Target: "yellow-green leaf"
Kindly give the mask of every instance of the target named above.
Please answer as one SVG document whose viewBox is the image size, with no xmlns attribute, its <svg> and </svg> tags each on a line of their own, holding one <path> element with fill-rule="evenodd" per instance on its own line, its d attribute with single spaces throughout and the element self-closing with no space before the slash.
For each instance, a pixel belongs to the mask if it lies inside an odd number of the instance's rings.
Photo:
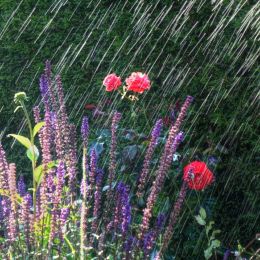
<svg viewBox="0 0 260 260">
<path fill-rule="evenodd" d="M 32 161 L 36 162 L 39 156 L 39 152 L 38 148 L 34 145 L 34 147 L 31 146 L 29 149 L 28 148 L 26 153 L 28 158 Z"/>
<path fill-rule="evenodd" d="M 33 136 L 37 136 L 36 135 L 39 131 L 45 124 L 45 122 L 41 122 L 37 123 L 34 127 L 33 132 Z"/>
<path fill-rule="evenodd" d="M 32 146 L 30 140 L 27 138 L 23 136 L 14 134 L 9 134 L 8 137 L 10 136 L 14 138 L 18 141 L 28 149 Z"/>
<path fill-rule="evenodd" d="M 43 165 L 40 165 L 35 169 L 34 174 L 34 179 L 38 185 L 41 183 L 43 169 Z M 48 170 L 52 168 L 57 165 L 56 161 L 52 161 L 47 164 L 47 168 Z"/>
</svg>

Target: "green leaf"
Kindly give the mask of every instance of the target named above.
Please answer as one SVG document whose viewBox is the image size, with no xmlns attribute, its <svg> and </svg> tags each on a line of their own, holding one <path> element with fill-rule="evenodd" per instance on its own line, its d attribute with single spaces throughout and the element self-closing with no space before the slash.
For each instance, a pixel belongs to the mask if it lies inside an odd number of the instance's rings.
<svg viewBox="0 0 260 260">
<path fill-rule="evenodd" d="M 211 240 L 215 239 L 215 235 L 221 233 L 221 231 L 219 230 L 214 230 L 212 233 L 210 240 Z"/>
<path fill-rule="evenodd" d="M 206 213 L 205 209 L 201 207 L 199 211 L 199 213 L 202 219 L 205 220 L 206 218 Z"/>
<path fill-rule="evenodd" d="M 38 148 L 34 145 L 32 148 L 32 145 L 29 149 L 28 148 L 26 153 L 28 158 L 32 161 L 36 162 L 39 156 L 39 152 Z"/>
<path fill-rule="evenodd" d="M 28 149 L 32 146 L 30 140 L 27 138 L 23 136 L 14 134 L 9 134 L 8 137 L 10 137 L 10 136 L 14 138 L 18 141 Z"/>
<path fill-rule="evenodd" d="M 216 239 L 211 241 L 211 245 L 213 248 L 217 248 L 220 247 L 221 243 L 219 240 Z"/>
<path fill-rule="evenodd" d="M 208 237 L 209 232 L 212 228 L 212 227 L 215 222 L 214 221 L 210 221 L 208 225 L 206 227 L 206 233 Z"/>
<path fill-rule="evenodd" d="M 206 259 L 210 259 L 212 255 L 212 247 L 211 246 L 205 250 L 204 251 L 204 256 Z"/>
<path fill-rule="evenodd" d="M 36 135 L 39 131 L 45 124 L 45 122 L 41 122 L 37 123 L 34 127 L 33 132 L 33 136 L 37 136 Z"/>
<path fill-rule="evenodd" d="M 202 219 L 200 215 L 196 216 L 195 217 L 195 218 L 198 223 L 199 224 L 204 226 L 206 224 L 205 220 Z"/>
<path fill-rule="evenodd" d="M 38 186 L 41 182 L 43 169 L 43 165 L 40 165 L 35 169 L 34 174 L 34 179 L 36 182 Z M 56 166 L 57 165 L 56 161 L 53 161 L 49 163 L 48 162 L 47 169 L 48 170 Z"/>
</svg>

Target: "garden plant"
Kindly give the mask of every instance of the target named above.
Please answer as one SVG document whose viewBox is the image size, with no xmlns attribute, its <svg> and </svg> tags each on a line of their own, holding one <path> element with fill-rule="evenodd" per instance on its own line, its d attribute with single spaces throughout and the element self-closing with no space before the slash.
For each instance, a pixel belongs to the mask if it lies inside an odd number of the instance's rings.
<svg viewBox="0 0 260 260">
<path fill-rule="evenodd" d="M 101 161 L 95 148 L 90 149 L 88 139 L 91 127 L 86 116 L 82 120 L 81 135 L 77 134 L 75 126 L 69 122 L 65 105 L 61 79 L 59 75 L 52 75 L 50 64 L 47 60 L 44 74 L 40 77 L 40 88 L 42 99 L 42 106 L 33 107 L 34 127 L 26 106 L 27 95 L 23 92 L 15 94 L 14 101 L 17 106 L 15 112 L 22 110 L 25 114 L 28 127 L 29 137 L 13 134 L 8 135 L 14 138 L 24 146 L 32 167 L 32 188 L 27 188 L 22 178 L 17 182 L 16 165 L 12 162 L 7 162 L 4 149 L 0 146 L 1 232 L 2 236 L 1 249 L 1 257 L 20 258 L 30 257 L 42 259 L 54 257 L 88 259 L 98 258 L 119 259 L 149 259 L 153 254 L 156 259 L 162 258 L 170 242 L 188 190 L 203 190 L 214 181 L 214 177 L 212 173 L 204 162 L 195 161 L 186 166 L 183 171 L 182 185 L 175 203 L 169 212 L 154 212 L 154 207 L 163 188 L 166 176 L 178 147 L 184 139 L 185 134 L 181 129 L 181 125 L 193 100 L 192 96 L 187 96 L 176 119 L 171 126 L 155 170 L 150 167 L 162 128 L 162 120 L 158 119 L 151 132 L 141 170 L 131 183 L 125 176 L 118 173 L 117 142 L 117 128 L 123 115 L 116 111 L 112 114 L 109 160 L 100 168 Z M 122 98 L 127 97 L 128 90 L 135 93 L 142 93 L 150 88 L 150 82 L 147 75 L 138 72 L 133 74 L 127 79 L 122 94 Z M 104 81 L 107 91 L 116 90 L 121 86 L 121 79 L 114 74 L 109 74 Z M 83 149 L 81 167 L 78 156 L 77 139 L 79 140 Z M 138 203 L 141 198 L 144 203 L 143 210 Z M 137 100 L 136 96 L 130 95 L 130 101 Z"/>
</svg>

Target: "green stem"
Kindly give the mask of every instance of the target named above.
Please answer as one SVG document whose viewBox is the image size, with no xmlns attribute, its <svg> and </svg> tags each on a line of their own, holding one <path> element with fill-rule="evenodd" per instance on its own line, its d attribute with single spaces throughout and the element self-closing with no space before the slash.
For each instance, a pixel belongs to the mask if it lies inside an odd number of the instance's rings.
<svg viewBox="0 0 260 260">
<path fill-rule="evenodd" d="M 34 141 L 33 129 L 32 126 L 28 112 L 25 105 L 23 101 L 20 101 L 21 106 L 24 112 L 28 126 L 30 135 L 30 140 L 32 147 L 32 162 L 33 180 L 33 201 L 34 215 L 35 217 L 36 211 L 36 183 L 34 178 L 35 168 L 36 168 L 35 161 Z"/>
<path fill-rule="evenodd" d="M 73 246 L 69 240 L 65 235 L 64 238 L 65 241 L 68 245 L 70 249 L 72 254 L 73 254 L 73 257 L 75 257 L 75 250 Z"/>
</svg>

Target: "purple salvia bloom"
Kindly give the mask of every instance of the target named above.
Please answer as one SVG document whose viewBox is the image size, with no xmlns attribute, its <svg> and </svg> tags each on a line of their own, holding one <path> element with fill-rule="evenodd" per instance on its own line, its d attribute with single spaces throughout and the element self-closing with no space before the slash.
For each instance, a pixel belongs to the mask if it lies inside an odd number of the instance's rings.
<svg viewBox="0 0 260 260">
<path fill-rule="evenodd" d="M 48 107 L 46 107 L 45 116 L 45 124 L 42 130 L 42 137 L 43 135 L 42 142 L 42 151 L 43 171 L 43 176 L 40 187 L 40 191 L 41 207 L 40 212 L 42 216 L 44 215 L 47 205 L 47 183 L 46 177 L 47 179 L 48 163 L 52 162 L 51 147 L 51 115 Z"/>
<path fill-rule="evenodd" d="M 5 197 L 2 197 L 1 204 L 1 209 L 3 218 L 6 219 L 9 215 L 11 209 L 10 206 L 10 202 L 9 198 Z"/>
<path fill-rule="evenodd" d="M 225 251 L 224 255 L 223 260 L 228 260 L 229 257 L 231 253 L 231 251 L 229 249 Z"/>
<path fill-rule="evenodd" d="M 63 241 L 65 232 L 66 232 L 66 222 L 68 218 L 70 211 L 70 209 L 68 208 L 62 208 L 60 214 L 60 221 L 59 219 L 60 225 L 60 240 Z"/>
<path fill-rule="evenodd" d="M 128 260 L 133 259 L 133 255 L 132 255 L 134 248 L 137 244 L 138 242 L 136 238 L 132 236 L 129 236 L 126 241 L 125 241 L 123 245 L 123 249 L 125 252 L 125 257 L 124 259 Z"/>
<path fill-rule="evenodd" d="M 113 216 L 113 220 L 108 224 L 107 229 L 109 230 L 113 229 L 117 230 L 120 226 L 122 222 L 122 209 L 124 205 L 123 201 L 125 200 L 125 195 L 127 188 L 123 182 L 119 182 L 116 189 L 115 204 L 114 212 Z"/>
<path fill-rule="evenodd" d="M 112 120 L 111 131 L 111 136 L 110 155 L 110 161 L 109 168 L 108 181 L 109 189 L 107 193 L 107 197 L 105 206 L 105 210 L 106 214 L 104 217 L 105 222 L 108 223 L 109 221 L 108 213 L 109 211 L 110 203 L 112 200 L 112 194 L 113 196 L 112 188 L 112 184 L 114 180 L 115 176 L 116 164 L 116 144 L 117 146 L 116 132 L 118 124 L 121 118 L 121 113 L 115 112 L 114 112 Z"/>
<path fill-rule="evenodd" d="M 16 213 L 17 215 L 16 197 L 17 193 L 16 182 L 16 168 L 15 164 L 9 164 L 9 168 L 8 181 L 9 191 L 11 202 L 11 208 L 10 213 L 8 219 L 8 229 L 7 227 L 8 233 L 8 237 L 11 241 L 15 241 L 15 240 L 17 236 Z"/>
<path fill-rule="evenodd" d="M 45 68 L 44 72 L 48 85 L 49 94 L 52 107 L 52 110 L 56 112 L 58 111 L 58 107 L 55 96 L 55 92 L 54 87 L 53 89 L 54 84 L 52 84 L 51 75 L 52 77 L 51 69 L 51 65 L 49 61 L 47 60 L 45 63 Z"/>
<path fill-rule="evenodd" d="M 92 223 L 92 232 L 95 233 L 97 232 L 98 223 L 100 212 L 101 205 L 102 189 L 102 182 L 104 173 L 100 168 L 98 171 L 97 169 L 96 180 L 96 186 L 94 196 L 94 204 L 93 215 L 94 219 Z"/>
<path fill-rule="evenodd" d="M 71 124 L 72 125 L 69 125 L 70 136 L 69 149 L 68 153 L 69 155 L 67 162 L 67 167 L 69 178 L 69 182 L 68 182 L 70 190 L 70 192 L 75 193 L 76 180 L 77 170 L 77 150 L 76 133 L 76 129 L 75 125 Z"/>
<path fill-rule="evenodd" d="M 40 108 L 37 106 L 36 105 L 33 109 L 34 119 L 36 124 L 40 122 L 41 121 L 40 112 Z"/>
<path fill-rule="evenodd" d="M 110 156 L 109 175 L 108 177 L 109 181 L 109 186 L 111 191 L 111 189 L 112 183 L 114 179 L 116 166 L 116 154 L 115 156 L 116 148 L 116 143 L 117 145 L 116 136 L 116 130 L 119 122 L 121 118 L 121 113 L 115 112 L 112 119 L 111 132 L 111 139 L 110 152 Z"/>
<path fill-rule="evenodd" d="M 93 190 L 94 188 L 96 175 L 97 165 L 97 155 L 95 149 L 93 148 L 90 153 L 90 166 L 89 177 L 90 189 Z"/>
<path fill-rule="evenodd" d="M 69 132 L 68 117 L 66 112 L 64 96 L 62 84 L 60 75 L 57 75 L 56 77 L 56 81 L 57 91 L 59 103 L 59 109 L 58 114 L 60 123 L 59 121 L 59 123 L 62 130 L 63 142 L 64 147 L 65 151 L 64 151 L 65 153 L 67 148 L 68 150 L 69 138 Z M 66 153 L 65 154 L 66 156 Z"/>
<path fill-rule="evenodd" d="M 131 208 L 128 197 L 127 200 L 126 199 L 124 206 L 123 204 L 122 213 L 122 234 L 125 239 L 125 237 L 129 228 L 129 226 L 131 222 Z"/>
<path fill-rule="evenodd" d="M 83 117 L 81 128 L 81 134 L 83 142 L 84 147 L 87 148 L 88 138 L 89 132 L 89 128 L 88 117 Z"/>
<path fill-rule="evenodd" d="M 56 197 L 58 198 L 59 202 L 62 196 L 62 192 L 63 186 L 65 182 L 65 166 L 63 162 L 61 160 L 58 165 L 56 173 L 57 175 L 57 182 L 56 189 L 55 193 L 56 191 Z"/>
<path fill-rule="evenodd" d="M 21 175 L 18 181 L 17 188 L 18 188 L 18 192 L 22 197 L 25 196 L 26 192 L 26 186 L 24 181 L 24 177 L 22 176 Z"/>
<path fill-rule="evenodd" d="M 183 182 L 179 195 L 177 199 L 171 212 L 168 225 L 164 233 L 163 240 L 163 244 L 161 249 L 161 253 L 162 252 L 167 249 L 168 245 L 171 240 L 173 234 L 174 228 L 180 214 L 188 189 L 186 182 Z"/>
<path fill-rule="evenodd" d="M 165 215 L 166 214 L 161 213 L 159 214 L 158 215 L 156 221 L 155 229 L 160 231 L 163 227 L 165 223 L 166 218 Z"/>
<path fill-rule="evenodd" d="M 49 94 L 48 87 L 48 83 L 45 75 L 43 73 L 40 78 L 40 90 L 41 94 L 45 107 L 45 108 L 49 106 L 48 101 L 48 92 Z"/>
<path fill-rule="evenodd" d="M 57 167 L 56 173 L 57 181 L 56 189 L 55 190 L 55 194 L 53 198 L 53 208 L 51 212 L 51 230 L 49 240 L 49 246 L 51 246 L 54 238 L 57 235 L 59 222 L 59 206 L 61 202 L 62 196 L 63 187 L 65 182 L 65 164 L 61 161 L 60 161 Z"/>
<path fill-rule="evenodd" d="M 131 221 L 131 207 L 129 201 L 129 189 L 123 182 L 119 182 L 117 186 L 116 193 L 116 204 L 114 212 L 114 218 L 112 223 L 111 224 L 111 228 L 112 226 L 115 230 L 119 230 L 118 229 L 122 232 L 123 237 L 125 238 L 127 232 Z"/>
<path fill-rule="evenodd" d="M 151 189 L 147 202 L 146 208 L 144 210 L 143 218 L 141 226 L 141 230 L 139 236 L 141 239 L 149 228 L 150 220 L 152 216 L 152 210 L 155 203 L 157 199 L 158 195 L 161 190 L 163 186 L 167 171 L 169 170 L 172 161 L 173 155 L 176 151 L 178 146 L 182 140 L 183 136 L 182 133 L 178 135 L 179 130 L 182 123 L 187 113 L 187 110 L 191 103 L 193 99 L 192 97 L 188 96 L 185 101 L 177 118 L 175 124 L 171 127 L 165 146 L 163 153 L 160 159 L 160 163 L 155 175 L 156 175 L 156 178 Z"/>
<path fill-rule="evenodd" d="M 137 195 L 139 198 L 143 196 L 143 194 L 145 186 L 146 185 L 148 180 L 147 180 L 149 172 L 151 160 L 155 149 L 157 144 L 158 136 L 159 138 L 160 133 L 163 123 L 161 119 L 157 121 L 153 129 L 151 134 L 151 138 L 145 157 L 143 165 L 143 167 L 139 180 Z"/>
<path fill-rule="evenodd" d="M 52 123 L 54 128 L 55 134 L 55 150 L 57 155 L 57 159 L 60 160 L 64 159 L 63 158 L 64 150 L 65 149 L 62 137 L 62 131 L 58 118 L 56 114 L 53 114 L 52 117 Z"/>
<path fill-rule="evenodd" d="M 48 173 L 46 179 L 47 192 L 48 200 L 49 202 L 53 202 L 53 198 L 55 189 L 55 184 L 54 179 L 55 171 L 54 169 L 50 169 L 49 171 L 48 169 Z"/>
<path fill-rule="evenodd" d="M 143 248 L 145 259 L 148 259 L 151 252 L 155 244 L 156 239 L 156 235 L 154 231 L 151 231 L 149 232 L 144 235 L 143 242 Z"/>
<path fill-rule="evenodd" d="M 1 222 L 2 221 L 4 217 L 3 218 L 4 215 L 3 214 L 2 201 L 3 199 L 0 195 L 0 224 Z"/>
<path fill-rule="evenodd" d="M 0 189 L 7 190 L 8 190 L 8 164 L 6 158 L 5 152 L 0 142 Z"/>
<path fill-rule="evenodd" d="M 27 247 L 29 247 L 30 243 L 30 239 L 31 223 L 30 221 L 32 217 L 30 213 L 30 208 L 32 199 L 30 194 L 27 193 L 23 198 L 22 204 L 21 215 L 21 221 L 23 225 L 23 229 L 26 241 Z"/>
</svg>

